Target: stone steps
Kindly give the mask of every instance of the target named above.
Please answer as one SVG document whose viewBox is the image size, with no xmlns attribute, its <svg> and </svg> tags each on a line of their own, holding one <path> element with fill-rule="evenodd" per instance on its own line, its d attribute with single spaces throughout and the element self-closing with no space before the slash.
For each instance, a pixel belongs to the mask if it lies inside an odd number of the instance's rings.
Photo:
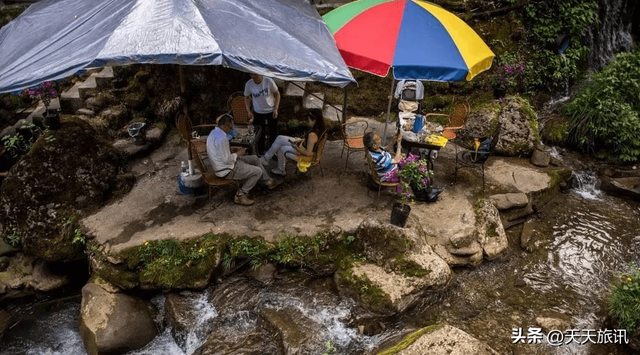
<svg viewBox="0 0 640 355">
<path fill-rule="evenodd" d="M 64 114 L 73 114 L 84 107 L 85 96 L 85 92 L 89 90 L 98 89 L 96 88 L 105 89 L 111 87 L 111 82 L 114 76 L 112 67 L 103 67 L 101 71 L 92 73 L 84 82 L 77 82 L 71 89 L 64 91 L 61 95 L 61 99 L 60 106 Z"/>
</svg>

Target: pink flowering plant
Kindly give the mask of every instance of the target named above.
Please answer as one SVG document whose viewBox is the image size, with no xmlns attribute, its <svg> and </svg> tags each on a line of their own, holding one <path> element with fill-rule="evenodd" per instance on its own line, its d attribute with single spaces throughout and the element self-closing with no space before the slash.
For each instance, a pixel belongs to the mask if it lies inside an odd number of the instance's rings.
<svg viewBox="0 0 640 355">
<path fill-rule="evenodd" d="M 399 198 L 405 201 L 414 201 L 414 196 L 412 191 L 412 187 L 418 189 L 425 189 L 429 187 L 429 182 L 433 175 L 433 171 L 428 169 L 428 165 L 426 160 L 421 158 L 417 155 L 411 153 L 398 163 L 398 169 L 387 173 L 385 176 L 386 181 L 399 183 L 396 188 L 396 192 Z"/>
<path fill-rule="evenodd" d="M 522 62 L 515 60 L 516 61 L 503 63 L 504 64 L 498 66 L 496 73 L 490 80 L 491 85 L 494 89 L 503 93 L 511 92 L 515 91 L 522 81 L 525 75 L 525 68 Z"/>
<path fill-rule="evenodd" d="M 54 88 L 52 83 L 49 81 L 45 81 L 38 87 L 34 89 L 28 89 L 27 92 L 32 98 L 42 100 L 45 107 L 45 112 L 48 113 L 48 109 L 52 99 L 57 97 L 57 92 Z"/>
</svg>

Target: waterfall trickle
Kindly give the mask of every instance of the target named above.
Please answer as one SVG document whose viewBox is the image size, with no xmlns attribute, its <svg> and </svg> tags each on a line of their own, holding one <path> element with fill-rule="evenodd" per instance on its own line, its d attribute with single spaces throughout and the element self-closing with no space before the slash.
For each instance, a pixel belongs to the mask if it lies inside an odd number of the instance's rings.
<svg viewBox="0 0 640 355">
<path fill-rule="evenodd" d="M 599 200 L 602 195 L 602 191 L 598 189 L 599 180 L 595 172 L 591 171 L 582 171 L 580 172 L 574 172 L 572 176 L 573 186 L 571 191 L 581 196 L 586 199 L 595 200 Z"/>
</svg>

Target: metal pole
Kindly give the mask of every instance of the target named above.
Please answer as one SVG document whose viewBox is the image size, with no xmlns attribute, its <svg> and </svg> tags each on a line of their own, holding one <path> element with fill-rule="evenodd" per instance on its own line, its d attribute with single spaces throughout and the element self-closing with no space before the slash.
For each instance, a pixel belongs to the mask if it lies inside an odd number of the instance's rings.
<svg viewBox="0 0 640 355">
<path fill-rule="evenodd" d="M 386 146 L 386 135 L 388 123 L 389 123 L 391 106 L 393 97 L 393 89 L 395 81 L 396 80 L 392 77 L 391 83 L 391 87 L 389 97 L 386 120 L 382 138 L 382 147 Z"/>
<path fill-rule="evenodd" d="M 178 64 L 179 68 L 179 78 L 181 93 L 182 98 L 184 102 L 183 105 L 183 114 L 189 123 L 189 118 L 188 111 L 186 95 L 186 86 L 183 73 L 183 66 Z M 188 167 L 189 175 L 195 174 L 194 162 L 191 149 L 191 144 L 188 140 Z M 191 134 L 191 132 L 188 133 Z"/>
<path fill-rule="evenodd" d="M 347 101 L 348 96 L 347 91 L 348 85 L 344 87 L 344 100 L 342 112 L 342 121 L 343 125 L 345 122 L 346 124 Z"/>
</svg>

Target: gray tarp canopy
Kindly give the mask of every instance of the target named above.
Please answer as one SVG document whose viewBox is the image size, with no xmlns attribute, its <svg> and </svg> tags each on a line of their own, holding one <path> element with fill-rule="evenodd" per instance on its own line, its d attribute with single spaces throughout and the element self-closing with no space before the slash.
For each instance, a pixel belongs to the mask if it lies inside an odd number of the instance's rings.
<svg viewBox="0 0 640 355">
<path fill-rule="evenodd" d="M 301 0 L 44 0 L 30 6 L 25 12 L 0 30 L 0 92 L 15 91 L 36 85 L 44 81 L 64 78 L 88 67 L 142 63 L 196 65 L 217 65 L 285 80 L 316 81 L 342 87 L 355 81 L 344 62 L 326 25 L 313 7 Z"/>
</svg>

